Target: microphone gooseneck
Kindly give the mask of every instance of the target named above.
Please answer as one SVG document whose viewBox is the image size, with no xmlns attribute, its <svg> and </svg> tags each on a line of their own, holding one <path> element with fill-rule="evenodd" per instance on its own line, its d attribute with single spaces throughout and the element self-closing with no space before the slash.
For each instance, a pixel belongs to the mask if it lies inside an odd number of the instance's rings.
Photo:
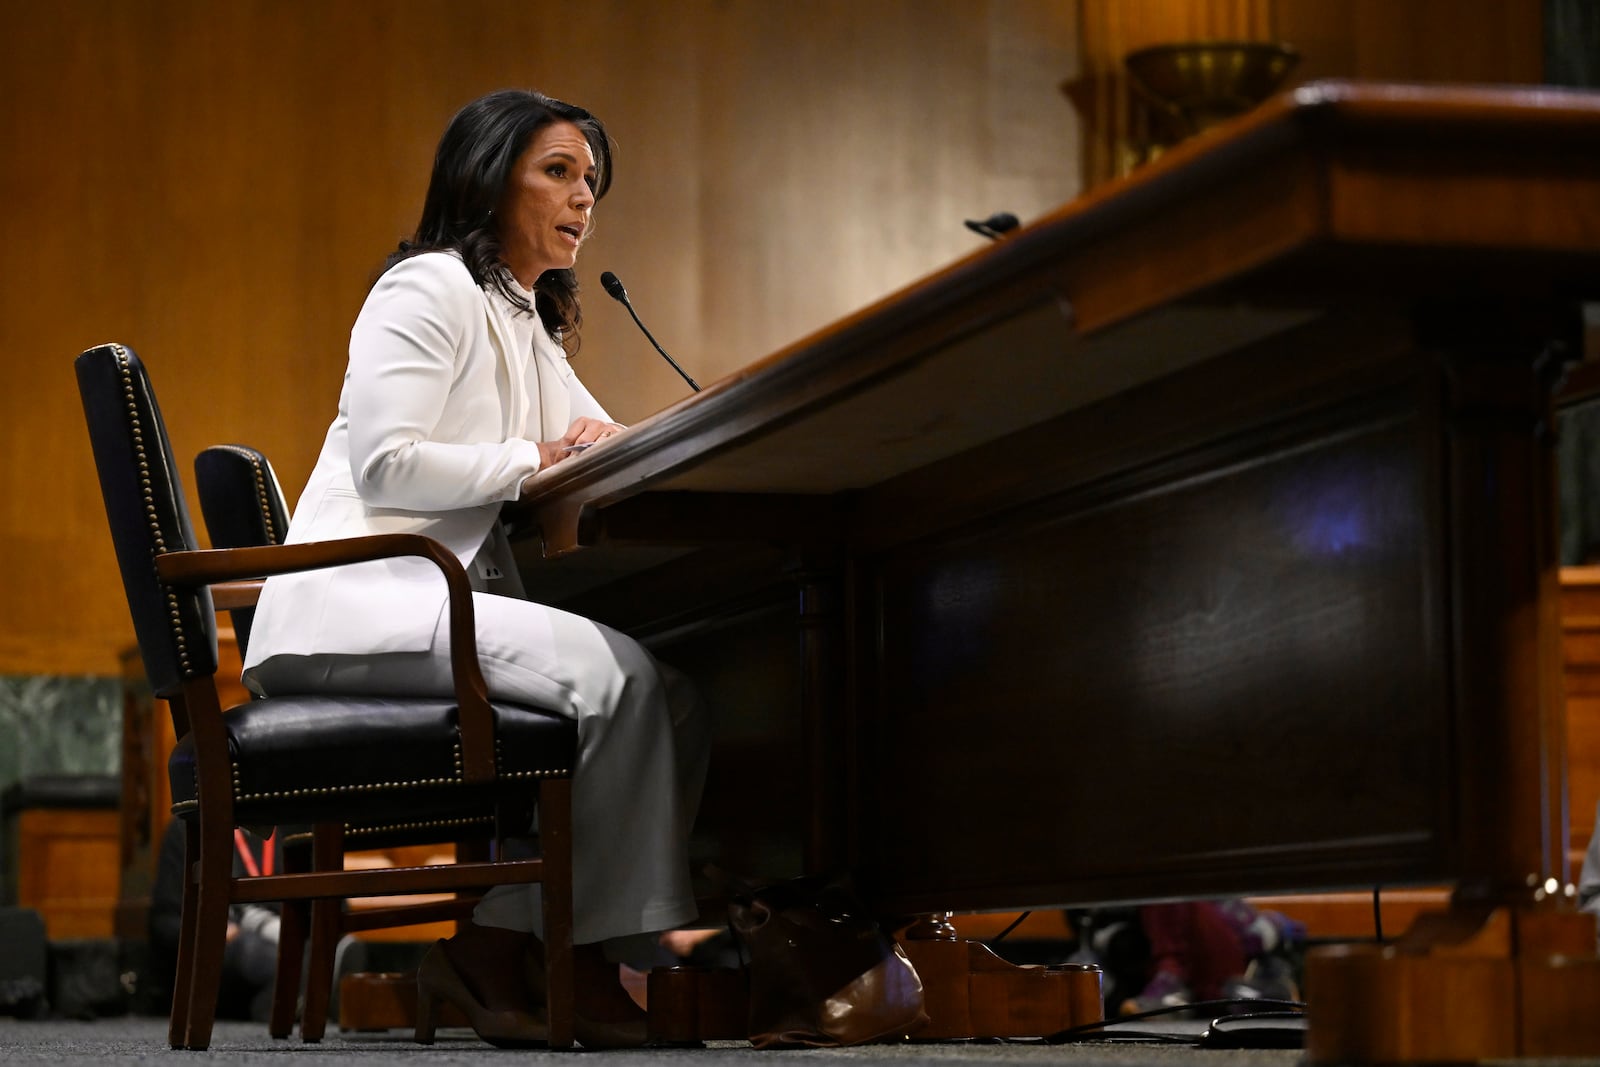
<svg viewBox="0 0 1600 1067">
<path fill-rule="evenodd" d="M 618 277 L 613 272 L 607 271 L 600 276 L 601 284 L 606 293 L 623 305 L 628 311 L 634 322 L 656 350 L 695 392 L 699 392 L 701 388 L 689 374 L 662 348 L 639 318 L 631 304 L 625 288 Z"/>
<path fill-rule="evenodd" d="M 982 220 L 964 220 L 964 224 L 974 232 L 993 240 L 998 239 L 1020 225 L 1019 219 L 1014 214 L 1007 212 L 998 212 Z"/>
</svg>

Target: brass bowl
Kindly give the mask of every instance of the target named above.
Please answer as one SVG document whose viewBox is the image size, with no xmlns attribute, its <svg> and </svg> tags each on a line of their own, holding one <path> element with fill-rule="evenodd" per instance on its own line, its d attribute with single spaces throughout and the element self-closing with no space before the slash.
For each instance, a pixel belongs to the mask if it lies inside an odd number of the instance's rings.
<svg viewBox="0 0 1600 1067">
<path fill-rule="evenodd" d="M 1123 61 L 1134 87 L 1156 108 L 1178 120 L 1190 134 L 1252 109 L 1270 96 L 1299 61 L 1299 54 L 1286 44 L 1257 41 L 1198 41 L 1151 46 L 1128 54 Z"/>
</svg>

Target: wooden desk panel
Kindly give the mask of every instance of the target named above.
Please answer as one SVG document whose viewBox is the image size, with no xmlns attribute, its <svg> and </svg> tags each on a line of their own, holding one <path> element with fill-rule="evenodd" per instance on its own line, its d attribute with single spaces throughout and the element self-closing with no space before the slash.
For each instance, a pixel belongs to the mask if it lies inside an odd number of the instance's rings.
<svg viewBox="0 0 1600 1067">
<path fill-rule="evenodd" d="M 1449 726 L 1441 677 L 1441 622 L 1429 609 L 1444 576 L 1427 561 L 1437 558 L 1439 473 L 1423 447 L 1421 393 L 1404 389 L 1242 435 L 1224 447 L 1048 498 L 1008 516 L 897 549 L 872 568 L 880 633 L 870 750 L 897 754 L 866 786 L 875 832 L 863 843 L 884 894 L 921 912 L 954 888 L 969 905 L 984 907 L 1161 894 L 1187 895 L 1336 882 L 1438 878 L 1455 856 L 1447 811 Z M 936 806 L 948 848 L 930 849 L 896 830 Z M 939 783 L 970 782 L 959 804 L 937 805 Z"/>
<path fill-rule="evenodd" d="M 753 588 L 790 583 L 794 615 L 770 631 L 770 694 L 798 694 L 798 727 L 768 718 L 753 732 L 790 746 L 736 802 L 769 814 L 774 834 L 801 837 L 806 868 L 852 867 L 870 903 L 885 914 L 1430 882 L 1455 884 L 1450 910 L 1411 928 L 1397 953 L 1366 945 L 1312 955 L 1307 979 L 1317 1006 L 1306 1049 L 1313 1063 L 1600 1054 L 1592 1007 L 1600 992 L 1592 919 L 1571 912 L 1550 411 L 1562 360 L 1581 351 L 1580 301 L 1600 297 L 1600 95 L 1556 91 L 1314 85 L 1192 141 L 942 272 L 727 378 L 544 475 L 514 512 L 530 588 L 556 589 L 569 562 L 583 569 L 584 597 L 667 654 L 712 662 L 740 584 L 718 574 L 717 549 L 761 544 L 778 562 Z M 726 732 L 762 700 L 724 698 L 716 675 L 703 678 Z M 637 570 L 626 555 L 655 544 L 679 553 Z M 712 766 L 746 756 L 722 739 Z M 800 794 L 803 814 L 769 803 Z"/>
<path fill-rule="evenodd" d="M 548 474 L 513 512 L 529 587 L 559 589 L 576 568 L 583 592 L 561 602 L 642 634 L 668 656 L 711 663 L 742 583 L 718 572 L 719 554 L 761 545 L 775 562 L 741 575 L 753 590 L 788 581 L 796 616 L 766 630 L 771 693 L 797 696 L 800 724 L 765 731 L 797 746 L 798 766 L 773 767 L 769 789 L 805 792 L 807 811 L 775 811 L 774 833 L 805 837 L 807 864 L 850 863 L 883 910 L 1043 906 L 1116 899 L 1452 880 L 1499 899 L 1564 873 L 1561 721 L 1548 420 L 1556 353 L 1575 338 L 1576 298 L 1600 295 L 1600 103 L 1579 93 L 1321 85 L 1278 100 L 832 327 L 733 374 Z M 742 729 L 750 694 L 727 700 L 713 677 L 709 694 L 727 721 Z"/>
</svg>

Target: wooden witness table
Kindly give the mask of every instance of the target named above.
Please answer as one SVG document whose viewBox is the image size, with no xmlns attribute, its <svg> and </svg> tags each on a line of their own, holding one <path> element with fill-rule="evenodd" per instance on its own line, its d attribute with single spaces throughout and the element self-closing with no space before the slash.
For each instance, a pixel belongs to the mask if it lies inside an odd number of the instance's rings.
<svg viewBox="0 0 1600 1067">
<path fill-rule="evenodd" d="M 533 595 L 628 629 L 698 678 L 720 719 L 700 834 L 725 867 L 769 873 L 850 866 L 877 911 L 904 914 L 1413 883 L 1455 885 L 1451 908 L 1393 945 L 1326 952 L 1308 965 L 1313 1061 L 1449 1060 L 1600 1052 L 1600 974 L 1591 922 L 1570 909 L 1549 415 L 1564 361 L 1581 351 L 1580 301 L 1600 297 L 1600 98 L 1575 92 L 1320 83 L 1286 96 L 828 328 L 713 384 L 550 473 L 511 513 Z"/>
</svg>

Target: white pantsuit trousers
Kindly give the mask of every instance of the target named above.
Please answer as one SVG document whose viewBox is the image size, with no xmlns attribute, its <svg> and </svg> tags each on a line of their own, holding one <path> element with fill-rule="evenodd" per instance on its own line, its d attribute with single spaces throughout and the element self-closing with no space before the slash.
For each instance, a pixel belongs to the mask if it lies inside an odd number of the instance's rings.
<svg viewBox="0 0 1600 1067">
<path fill-rule="evenodd" d="M 490 698 L 533 705 L 572 717 L 578 724 L 578 760 L 573 783 L 574 939 L 578 944 L 670 928 L 694 919 L 696 910 L 687 863 L 687 846 L 706 770 L 710 733 L 709 719 L 692 686 L 626 635 L 582 617 L 522 599 L 474 593 L 479 657 Z M 448 613 L 441 613 L 432 652 L 367 655 L 275 656 L 254 668 L 254 679 L 267 694 L 298 692 L 447 695 L 453 692 L 448 655 Z M 473 916 L 477 924 L 523 931 L 539 930 L 540 900 L 538 886 L 503 886 L 486 893 Z"/>
</svg>

